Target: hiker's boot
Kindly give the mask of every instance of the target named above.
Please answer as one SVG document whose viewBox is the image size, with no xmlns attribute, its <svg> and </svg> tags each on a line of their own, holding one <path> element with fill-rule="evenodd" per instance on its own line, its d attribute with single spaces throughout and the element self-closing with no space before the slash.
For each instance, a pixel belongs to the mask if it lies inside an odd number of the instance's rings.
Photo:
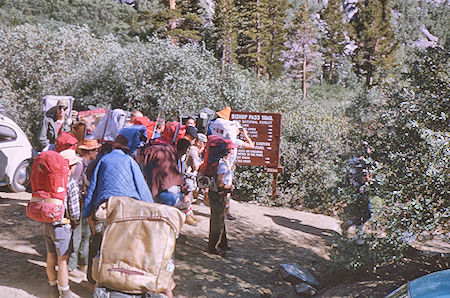
<svg viewBox="0 0 450 298">
<path fill-rule="evenodd" d="M 190 215 L 194 221 L 198 222 L 197 223 L 201 221 L 200 217 L 196 216 L 193 214 L 191 215 Z"/>
<path fill-rule="evenodd" d="M 227 219 L 230 220 L 236 220 L 237 218 L 229 213 L 227 215 Z"/>
<path fill-rule="evenodd" d="M 76 297 L 74 296 L 72 291 L 69 289 L 67 290 L 61 291 L 61 296 L 59 297 L 64 298 L 72 298 Z"/>
<path fill-rule="evenodd" d="M 186 215 L 185 223 L 189 225 L 195 226 L 199 223 L 193 219 L 192 215 L 188 215 L 187 217 Z"/>
<path fill-rule="evenodd" d="M 51 287 L 50 294 L 50 298 L 59 298 L 59 293 L 58 286 L 56 285 L 52 286 Z"/>
</svg>

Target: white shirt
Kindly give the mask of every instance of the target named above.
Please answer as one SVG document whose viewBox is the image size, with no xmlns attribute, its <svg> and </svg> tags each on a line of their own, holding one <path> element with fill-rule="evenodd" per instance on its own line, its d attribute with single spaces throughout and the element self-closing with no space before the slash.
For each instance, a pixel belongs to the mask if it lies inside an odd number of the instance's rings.
<svg viewBox="0 0 450 298">
<path fill-rule="evenodd" d="M 220 160 L 218 165 L 217 174 L 224 174 L 223 179 L 223 183 L 226 185 L 232 185 L 232 179 L 231 162 L 229 166 L 226 161 L 222 160 Z"/>
</svg>

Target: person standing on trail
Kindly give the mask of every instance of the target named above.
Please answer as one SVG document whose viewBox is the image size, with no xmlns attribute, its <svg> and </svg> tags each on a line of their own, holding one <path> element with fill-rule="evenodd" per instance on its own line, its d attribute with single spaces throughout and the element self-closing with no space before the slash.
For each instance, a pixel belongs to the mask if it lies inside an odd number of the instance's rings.
<svg viewBox="0 0 450 298">
<path fill-rule="evenodd" d="M 75 150 L 69 149 L 61 152 L 60 154 L 69 161 L 70 168 L 69 173 L 69 179 L 67 185 L 67 196 L 65 201 L 66 205 L 66 215 L 59 221 L 51 223 L 44 223 L 44 229 L 43 227 L 46 248 L 47 252 L 47 262 L 46 271 L 51 289 L 50 297 L 53 298 L 59 297 L 68 298 L 73 296 L 69 286 L 68 271 L 68 259 L 73 250 L 72 237 L 72 230 L 78 226 L 80 217 L 79 200 L 79 190 L 77 182 L 73 177 L 77 163 L 82 159 L 76 155 Z M 56 273 L 56 266 L 58 266 L 58 270 Z"/>
<path fill-rule="evenodd" d="M 362 225 L 371 218 L 371 209 L 370 200 L 366 190 L 372 178 L 370 171 L 371 165 L 370 158 L 371 150 L 367 142 L 363 141 L 360 146 L 358 154 L 349 159 L 347 171 L 348 171 L 348 182 L 355 193 L 356 200 L 348 204 L 344 211 L 348 220 L 343 222 L 343 229 L 345 233 L 350 227 L 355 226 L 357 230 L 362 231 Z M 353 238 L 357 243 L 361 242 L 357 235 Z"/>
<path fill-rule="evenodd" d="M 254 149 L 254 144 L 250 137 L 249 136 L 247 130 L 244 128 L 242 126 L 237 120 L 233 121 L 238 128 L 237 135 L 234 141 L 234 142 L 237 146 L 237 148 L 248 149 Z M 225 208 L 226 208 L 226 216 L 228 220 L 234 220 L 237 218 L 231 214 L 230 209 L 231 193 L 227 193 L 227 200 Z M 230 159 L 231 166 L 232 170 L 233 178 L 234 180 L 234 173 L 236 169 L 236 165 L 235 164 L 237 157 L 237 149 L 234 149 L 233 153 Z"/>
<path fill-rule="evenodd" d="M 176 148 L 169 144 L 160 143 L 138 149 L 137 160 L 142 167 L 144 175 L 154 198 L 157 203 L 164 204 L 178 208 L 186 214 L 186 223 L 190 225 L 196 225 L 197 221 L 192 218 L 190 210 L 183 202 L 183 198 L 182 187 L 184 183 L 180 170 L 182 166 L 181 156 L 185 155 L 190 146 L 190 142 L 185 139 L 179 139 L 176 144 Z"/>
<path fill-rule="evenodd" d="M 88 221 L 87 219 L 82 217 L 80 221 L 80 225 L 73 231 L 73 242 L 74 252 L 70 255 L 68 266 L 70 276 L 78 277 L 82 277 L 84 278 L 87 273 L 89 249 L 89 240 L 91 233 Z M 101 146 L 96 140 L 88 139 L 84 139 L 77 149 L 82 159 L 81 166 L 77 166 L 77 173 L 75 173 L 80 191 L 80 205 L 83 206 L 89 182 L 86 176 L 86 170 L 89 164 L 96 158 L 98 151 Z M 79 271 L 76 269 L 79 265 Z"/>
<path fill-rule="evenodd" d="M 225 256 L 227 250 L 231 249 L 227 242 L 225 223 L 225 207 L 227 194 L 233 191 L 234 187 L 232 181 L 232 175 L 230 159 L 237 145 L 230 140 L 221 137 L 216 135 L 212 135 L 208 137 L 207 151 L 205 158 L 205 163 L 200 167 L 200 171 L 205 177 L 210 177 L 211 181 L 209 189 L 209 202 L 211 211 L 208 248 L 208 252 L 222 256 Z"/>
<path fill-rule="evenodd" d="M 105 218 L 96 218 L 99 207 L 111 197 L 130 197 L 139 200 L 149 202 L 153 202 L 153 198 L 139 166 L 133 158 L 129 155 L 128 140 L 125 136 L 119 134 L 112 144 L 112 151 L 103 155 L 97 162 L 92 175 L 82 211 L 83 217 L 88 218 L 92 234 L 89 247 L 88 270 L 88 278 L 89 282 L 94 283 L 92 276 L 92 259 L 100 248 L 103 232 L 105 222 Z M 88 171 L 87 175 L 91 175 Z"/>
<path fill-rule="evenodd" d="M 66 120 L 67 115 L 66 115 L 69 105 L 69 100 L 65 99 L 60 99 L 55 107 L 53 107 L 46 112 L 42 121 L 39 134 L 39 149 L 44 151 L 49 149 L 50 145 L 55 144 L 57 138 L 62 131 L 70 132 L 70 126 Z"/>
</svg>

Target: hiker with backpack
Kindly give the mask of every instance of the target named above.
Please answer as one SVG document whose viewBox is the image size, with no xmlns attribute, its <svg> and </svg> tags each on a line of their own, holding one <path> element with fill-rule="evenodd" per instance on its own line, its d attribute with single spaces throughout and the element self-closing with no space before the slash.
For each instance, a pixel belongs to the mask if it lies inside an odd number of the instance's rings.
<svg viewBox="0 0 450 298">
<path fill-rule="evenodd" d="M 254 149 L 254 143 L 249 136 L 247 130 L 237 121 L 235 120 L 231 122 L 237 127 L 236 137 L 232 140 L 237 146 L 237 148 L 248 149 Z M 234 220 L 237 218 L 231 214 L 230 206 L 231 198 L 231 194 L 229 193 L 227 194 L 226 211 L 226 218 L 229 220 Z M 235 149 L 230 159 L 232 170 L 233 178 L 234 180 L 234 175 L 236 168 L 235 164 L 237 157 L 237 149 Z"/>
<path fill-rule="evenodd" d="M 202 134 L 203 133 L 198 133 L 193 145 L 191 145 L 187 154 L 186 163 L 187 169 L 185 175 L 185 182 L 188 187 L 188 192 L 187 196 L 189 196 L 190 202 L 193 203 L 194 201 L 194 192 L 196 193 L 196 197 L 198 196 L 197 179 L 198 170 L 203 162 L 201 155 L 201 153 L 204 149 L 207 139 L 206 135 Z M 201 197 L 203 198 L 203 194 Z"/>
<path fill-rule="evenodd" d="M 234 187 L 232 183 L 232 176 L 230 159 L 237 145 L 230 140 L 224 139 L 220 136 L 216 135 L 209 135 L 204 164 L 200 167 L 200 171 L 204 177 L 208 177 L 209 181 L 209 200 L 211 211 L 209 237 L 208 248 L 208 252 L 222 256 L 225 256 L 227 250 L 231 249 L 227 242 L 225 223 L 225 207 L 227 194 L 233 191 Z"/>
<path fill-rule="evenodd" d="M 130 151 L 127 145 L 129 140 L 124 136 L 119 134 L 112 144 L 112 148 L 108 145 L 103 145 L 105 148 L 105 153 L 95 164 L 94 172 L 90 173 L 90 165 L 88 166 L 87 175 L 91 176 L 90 183 L 87 193 L 82 211 L 82 216 L 88 219 L 91 230 L 91 236 L 89 248 L 88 267 L 88 280 L 92 283 L 96 283 L 92 278 L 92 260 L 95 256 L 100 248 L 106 218 L 104 218 L 104 207 L 107 201 L 111 197 L 130 197 L 140 201 L 153 202 L 153 198 L 139 166 L 133 158 L 129 155 Z M 109 149 L 112 149 L 109 153 Z"/>
<path fill-rule="evenodd" d="M 31 176 L 32 197 L 26 208 L 27 215 L 32 219 L 43 223 L 43 233 L 47 252 L 46 271 L 51 291 L 50 297 L 73 297 L 69 287 L 68 270 L 68 259 L 73 250 L 72 243 L 72 229 L 76 227 L 79 223 L 80 216 L 79 203 L 79 191 L 77 183 L 72 177 L 75 171 L 76 164 L 81 160 L 71 148 L 60 153 L 51 150 L 41 153 L 34 161 Z M 58 265 L 58 271 L 55 270 Z"/>
<path fill-rule="evenodd" d="M 148 185 L 156 202 L 176 207 L 183 210 L 186 215 L 186 223 L 194 226 L 197 222 L 190 217 L 191 213 L 187 204 L 183 204 L 183 198 L 182 187 L 184 183 L 180 170 L 182 166 L 181 157 L 185 155 L 191 144 L 187 139 L 182 138 L 177 141 L 175 149 L 172 145 L 165 143 L 156 143 L 152 145 L 148 145 L 138 149 L 137 160 L 141 166 Z"/>
</svg>

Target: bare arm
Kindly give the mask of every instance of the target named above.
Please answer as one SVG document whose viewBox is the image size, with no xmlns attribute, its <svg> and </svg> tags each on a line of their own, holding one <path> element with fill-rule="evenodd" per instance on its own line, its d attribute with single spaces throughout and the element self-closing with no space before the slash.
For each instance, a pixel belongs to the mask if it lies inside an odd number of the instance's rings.
<svg viewBox="0 0 450 298">
<path fill-rule="evenodd" d="M 234 189 L 233 185 L 230 185 L 224 184 L 223 180 L 224 174 L 218 174 L 217 177 L 216 182 L 217 186 L 219 189 L 223 189 L 228 191 L 232 191 Z"/>
<path fill-rule="evenodd" d="M 240 131 L 244 138 L 245 141 L 246 142 L 242 144 L 242 148 L 247 149 L 254 149 L 254 144 L 253 142 L 249 137 L 247 132 L 243 127 Z"/>
</svg>

